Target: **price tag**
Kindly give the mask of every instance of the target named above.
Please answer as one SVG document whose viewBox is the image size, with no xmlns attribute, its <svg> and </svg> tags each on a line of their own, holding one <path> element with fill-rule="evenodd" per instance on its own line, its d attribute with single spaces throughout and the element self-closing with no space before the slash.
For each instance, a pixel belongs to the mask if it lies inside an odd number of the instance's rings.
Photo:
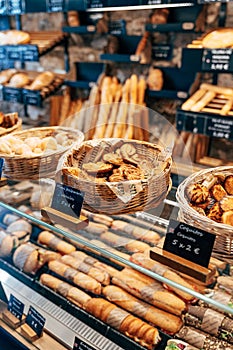
<svg viewBox="0 0 233 350">
<path fill-rule="evenodd" d="M 41 336 L 45 323 L 46 320 L 34 307 L 30 306 L 25 322 L 33 329 L 38 336 L 39 337 Z"/>
<path fill-rule="evenodd" d="M 0 46 L 0 61 L 6 61 L 7 59 L 7 55 L 6 48 L 4 46 Z"/>
<path fill-rule="evenodd" d="M 143 0 L 142 3 L 142 5 L 157 5 L 162 3 L 162 0 Z M 167 3 L 166 2 L 166 1 L 167 0 L 163 1 L 163 4 Z"/>
<path fill-rule="evenodd" d="M 178 221 L 170 220 L 165 239 L 163 250 L 174 254 L 187 260 L 195 263 L 204 267 L 208 267 L 210 258 L 212 251 L 215 239 L 215 235 L 200 229 Z"/>
<path fill-rule="evenodd" d="M 106 7 L 107 5 L 107 1 L 101 0 L 89 0 L 88 3 L 88 8 L 99 8 Z"/>
<path fill-rule="evenodd" d="M 16 61 L 20 61 L 21 59 L 21 55 L 20 48 L 16 46 L 9 46 L 6 48 L 7 52 L 7 59 L 9 60 Z"/>
<path fill-rule="evenodd" d="M 195 113 L 191 113 L 184 111 L 180 111 L 177 111 L 176 118 L 176 126 L 179 132 L 180 131 L 188 131 L 190 132 L 203 134 L 204 133 L 205 119 L 204 117 L 200 115 L 196 115 Z"/>
<path fill-rule="evenodd" d="M 22 319 L 23 314 L 24 310 L 24 305 L 21 301 L 11 294 L 10 295 L 10 296 L 8 304 L 8 309 L 17 319 L 21 321 Z"/>
<path fill-rule="evenodd" d="M 224 3 L 230 1 L 228 0 L 198 0 L 198 4 L 204 4 L 215 3 L 219 2 Z"/>
<path fill-rule="evenodd" d="M 46 9 L 47 7 L 47 12 L 63 12 L 64 8 L 64 0 L 47 0 Z"/>
<path fill-rule="evenodd" d="M 54 193 L 51 207 L 54 209 L 59 211 L 65 214 L 79 218 L 84 198 L 84 194 L 78 190 L 66 185 L 58 183 L 56 183 L 56 185 Z"/>
<path fill-rule="evenodd" d="M 88 344 L 77 337 L 75 337 L 75 341 L 74 343 L 73 350 L 95 350 L 97 349 L 93 347 Z"/>
<path fill-rule="evenodd" d="M 23 90 L 23 103 L 25 104 L 37 106 L 41 106 L 42 100 L 41 96 L 39 91 L 34 91 L 26 90 L 27 89 Z"/>
<path fill-rule="evenodd" d="M 24 13 L 25 5 L 25 1 L 23 0 L 8 0 L 8 4 L 7 13 L 10 15 L 16 15 Z"/>
<path fill-rule="evenodd" d="M 133 62 L 139 62 L 140 60 L 140 56 L 136 55 L 130 55 L 130 61 Z"/>
<path fill-rule="evenodd" d="M 111 21 L 108 23 L 109 33 L 113 35 L 122 35 L 126 34 L 126 24 L 125 20 L 120 20 L 118 21 Z"/>
<path fill-rule="evenodd" d="M 210 50 L 206 49 L 203 51 L 202 62 L 202 70 L 209 71 L 223 71 L 221 72 L 228 71 L 233 71 L 233 58 L 232 49 L 214 49 Z"/>
<path fill-rule="evenodd" d="M 162 60 L 167 60 L 171 59 L 172 53 L 172 47 L 173 46 L 164 44 L 165 45 L 156 45 L 152 46 L 152 57 L 153 59 Z"/>
<path fill-rule="evenodd" d="M 205 134 L 209 136 L 214 137 L 223 138 L 231 140 L 233 139 L 233 119 L 227 119 L 229 118 L 224 119 L 223 117 L 220 118 L 214 117 L 210 118 L 208 118 L 206 125 L 206 127 Z"/>
<path fill-rule="evenodd" d="M 21 89 L 17 88 L 13 88 L 5 86 L 3 86 L 3 98 L 5 101 L 12 102 L 21 103 L 22 101 L 22 96 Z"/>
<path fill-rule="evenodd" d="M 39 56 L 38 47 L 34 45 L 22 45 L 24 46 L 20 46 L 21 56 L 21 61 L 39 61 Z"/>
</svg>

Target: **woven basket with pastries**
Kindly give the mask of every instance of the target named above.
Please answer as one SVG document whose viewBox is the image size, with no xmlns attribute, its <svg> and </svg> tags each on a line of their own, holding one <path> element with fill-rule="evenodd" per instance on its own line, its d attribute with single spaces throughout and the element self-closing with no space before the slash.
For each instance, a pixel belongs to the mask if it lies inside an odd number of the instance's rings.
<svg viewBox="0 0 233 350">
<path fill-rule="evenodd" d="M 58 176 L 62 176 L 62 180 L 65 184 L 76 188 L 85 193 L 84 202 L 84 208 L 97 213 L 115 214 L 126 213 L 144 210 L 158 206 L 166 196 L 171 186 L 170 173 L 172 161 L 170 155 L 165 149 L 160 146 L 145 142 L 134 140 L 129 140 L 113 138 L 107 139 L 97 139 L 84 142 L 79 146 L 75 146 L 64 156 L 64 160 L 61 171 L 58 172 Z"/>
<path fill-rule="evenodd" d="M 213 251 L 213 255 L 226 261 L 231 262 L 233 261 L 233 166 L 222 166 L 214 168 L 202 170 L 193 174 L 184 180 L 179 186 L 177 190 L 177 200 L 180 206 L 179 217 L 180 220 L 195 227 L 197 227 L 216 235 L 216 237 Z"/>
<path fill-rule="evenodd" d="M 60 157 L 75 143 L 81 143 L 85 137 L 82 132 L 70 128 L 60 127 L 42 127 L 40 128 L 32 128 L 27 130 L 16 132 L 12 135 L 7 135 L 0 138 L 0 157 L 4 159 L 4 165 L 3 172 L 6 177 L 16 180 L 35 179 L 54 176 Z"/>
</svg>

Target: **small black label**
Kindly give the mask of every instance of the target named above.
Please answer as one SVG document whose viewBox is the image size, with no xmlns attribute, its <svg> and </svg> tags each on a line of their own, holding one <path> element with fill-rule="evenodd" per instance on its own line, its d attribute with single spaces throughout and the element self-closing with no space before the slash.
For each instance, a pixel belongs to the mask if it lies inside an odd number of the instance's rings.
<svg viewBox="0 0 233 350">
<path fill-rule="evenodd" d="M 233 71 L 233 60 L 232 49 L 211 49 L 213 50 L 208 49 L 204 49 L 202 59 L 202 70 L 209 71 Z"/>
<path fill-rule="evenodd" d="M 75 337 L 75 341 L 74 343 L 73 350 L 95 350 L 97 349 L 92 346 L 88 345 L 88 344 L 77 337 Z"/>
<path fill-rule="evenodd" d="M 28 44 L 29 45 L 20 46 L 21 54 L 21 61 L 37 61 L 39 60 L 39 56 L 38 47 L 34 45 L 30 45 Z"/>
<path fill-rule="evenodd" d="M 0 158 L 0 180 L 1 180 L 3 168 L 4 163 L 4 159 L 2 158 Z"/>
<path fill-rule="evenodd" d="M 198 0 L 198 4 L 203 4 L 212 3 L 216 3 L 221 2 L 222 3 L 230 1 L 228 0 Z"/>
<path fill-rule="evenodd" d="M 178 221 L 170 220 L 165 239 L 163 250 L 167 251 L 185 259 L 193 262 L 204 267 L 208 267 L 210 258 L 212 251 L 215 239 L 215 235 L 200 229 Z"/>
<path fill-rule="evenodd" d="M 162 0 L 143 0 L 142 3 L 142 5 L 157 5 L 162 3 Z M 167 1 L 163 1 L 163 4 L 167 3 L 165 2 Z"/>
<path fill-rule="evenodd" d="M 5 101 L 12 102 L 21 103 L 22 101 L 22 96 L 21 89 L 13 88 L 4 86 L 3 89 L 3 98 Z"/>
<path fill-rule="evenodd" d="M 206 125 L 206 127 L 205 134 L 211 137 L 224 138 L 226 139 L 233 140 L 233 119 L 223 118 L 222 116 L 221 118 L 215 117 L 211 117 L 213 118 L 208 118 Z"/>
<path fill-rule="evenodd" d="M 187 131 L 195 133 L 204 134 L 205 120 L 204 116 L 198 115 L 194 114 L 196 113 L 191 113 L 184 111 L 177 111 L 176 118 L 176 126 L 178 131 Z"/>
<path fill-rule="evenodd" d="M 71 216 L 79 218 L 84 198 L 84 194 L 78 190 L 66 185 L 58 183 L 56 183 L 56 185 L 54 193 L 51 207 L 59 211 Z"/>
<path fill-rule="evenodd" d="M 21 321 L 22 319 L 23 314 L 24 310 L 24 304 L 18 299 L 13 295 L 11 293 L 10 296 L 8 303 L 8 309 L 15 317 Z M 0 160 L 1 162 L 1 158 Z"/>
<path fill-rule="evenodd" d="M 88 8 L 100 8 L 105 7 L 109 4 L 107 4 L 107 0 L 89 0 L 88 3 Z"/>
<path fill-rule="evenodd" d="M 0 46 L 0 61 L 4 61 L 7 60 L 7 55 L 6 48 L 4 46 Z"/>
<path fill-rule="evenodd" d="M 46 4 L 47 10 L 47 12 L 62 12 L 64 9 L 64 0 L 47 0 L 47 6 Z"/>
<path fill-rule="evenodd" d="M 126 24 L 125 20 L 119 20 L 117 21 L 112 21 L 108 23 L 109 33 L 113 35 L 125 35 L 126 33 Z"/>
<path fill-rule="evenodd" d="M 161 45 L 156 45 L 152 46 L 152 57 L 153 59 L 162 60 L 170 60 L 172 55 L 172 47 L 171 45 L 163 44 L 159 44 Z"/>
<path fill-rule="evenodd" d="M 35 331 L 39 338 L 41 336 L 45 323 L 46 320 L 34 307 L 30 306 L 28 313 L 26 317 L 26 321 L 25 322 Z"/>
<path fill-rule="evenodd" d="M 7 12 L 9 15 L 13 15 L 22 14 L 24 11 L 24 2 L 26 1 L 18 0 L 8 0 L 8 7 Z"/>
</svg>

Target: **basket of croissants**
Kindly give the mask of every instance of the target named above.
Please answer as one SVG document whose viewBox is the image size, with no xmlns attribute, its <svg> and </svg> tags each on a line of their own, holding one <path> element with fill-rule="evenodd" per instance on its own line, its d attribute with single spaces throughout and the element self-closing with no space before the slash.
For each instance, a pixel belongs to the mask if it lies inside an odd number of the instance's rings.
<svg viewBox="0 0 233 350">
<path fill-rule="evenodd" d="M 57 168 L 57 165 L 61 156 L 75 143 L 81 143 L 85 137 L 81 131 L 63 127 L 58 127 L 41 127 L 28 129 L 4 136 L 0 138 L 0 157 L 4 159 L 3 175 L 7 177 L 19 181 L 29 179 L 34 180 L 46 177 L 53 177 Z"/>
<path fill-rule="evenodd" d="M 214 168 L 202 170 L 186 178 L 179 186 L 177 190 L 177 200 L 180 206 L 179 217 L 180 220 L 189 224 L 207 231 L 216 235 L 213 253 L 216 257 L 232 262 L 233 258 L 233 166 L 222 166 Z"/>
<path fill-rule="evenodd" d="M 166 196 L 171 186 L 170 173 L 172 160 L 169 152 L 163 147 L 146 142 L 134 140 L 128 140 L 116 138 L 108 138 L 104 139 L 97 139 L 85 141 L 80 145 L 76 145 L 71 149 L 64 156 L 62 167 L 57 173 L 65 184 L 75 188 L 85 193 L 84 200 L 84 208 L 96 213 L 109 214 L 117 214 L 126 213 L 149 209 L 158 206 Z"/>
<path fill-rule="evenodd" d="M 13 113 L 8 113 L 6 114 L 2 112 L 0 112 L 0 136 L 3 136 L 17 131 L 21 130 L 22 123 L 22 119 L 18 117 L 18 113 L 17 112 Z"/>
</svg>

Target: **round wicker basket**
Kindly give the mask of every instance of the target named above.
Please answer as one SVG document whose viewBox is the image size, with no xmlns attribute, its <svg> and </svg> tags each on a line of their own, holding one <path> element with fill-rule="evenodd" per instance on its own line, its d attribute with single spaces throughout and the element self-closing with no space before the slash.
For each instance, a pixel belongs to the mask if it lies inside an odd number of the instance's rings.
<svg viewBox="0 0 233 350">
<path fill-rule="evenodd" d="M 23 155 L 12 155 L 0 154 L 0 157 L 4 158 L 4 167 L 3 172 L 6 177 L 19 181 L 28 179 L 35 180 L 43 177 L 47 178 L 55 176 L 59 159 L 68 149 L 72 147 L 74 143 L 80 143 L 84 140 L 84 136 L 82 132 L 74 129 L 63 127 L 54 127 L 49 127 L 33 128 L 22 131 L 14 133 L 14 136 L 22 140 L 24 140 L 29 137 L 35 137 L 44 138 L 50 136 L 55 136 L 61 133 L 67 136 L 69 141 L 68 146 L 62 147 L 57 150 L 52 150 L 41 155 L 31 157 L 27 157 Z"/>
<path fill-rule="evenodd" d="M 20 131 L 22 126 L 22 120 L 23 119 L 19 118 L 16 124 L 9 128 L 0 128 L 0 137 L 3 136 L 7 135 L 14 132 Z"/>
<path fill-rule="evenodd" d="M 97 162 L 96 157 L 100 159 L 100 155 L 104 153 L 112 153 L 121 146 L 126 143 L 134 146 L 138 155 L 148 160 L 152 163 L 158 160 L 159 164 L 163 164 L 163 169 L 156 174 L 154 173 L 146 178 L 139 180 L 128 180 L 116 182 L 105 181 L 100 183 L 90 179 L 86 180 L 71 174 L 67 174 L 63 172 L 63 181 L 65 184 L 75 188 L 85 193 L 84 202 L 84 208 L 93 212 L 111 215 L 115 215 L 123 213 L 130 213 L 145 210 L 156 207 L 163 201 L 171 187 L 170 171 L 172 162 L 171 158 L 162 147 L 145 142 L 135 140 L 113 139 L 99 139 L 83 142 L 81 146 L 76 146 L 64 155 L 63 169 L 74 166 L 82 169 L 83 164 L 87 162 Z M 87 154 L 80 149 L 86 145 L 92 151 Z"/>
<path fill-rule="evenodd" d="M 233 175 L 233 166 L 222 166 L 209 169 L 202 170 L 198 172 L 193 174 L 185 179 L 178 187 L 176 196 L 180 207 L 179 214 L 179 220 L 184 222 L 195 227 L 197 227 L 216 235 L 216 237 L 213 252 L 213 256 L 217 257 L 224 260 L 232 263 L 233 259 L 233 227 L 225 224 L 216 222 L 206 216 L 202 215 L 190 206 L 186 193 L 187 188 L 191 185 L 196 183 L 200 183 L 212 174 L 222 173 L 226 176 Z"/>
</svg>

